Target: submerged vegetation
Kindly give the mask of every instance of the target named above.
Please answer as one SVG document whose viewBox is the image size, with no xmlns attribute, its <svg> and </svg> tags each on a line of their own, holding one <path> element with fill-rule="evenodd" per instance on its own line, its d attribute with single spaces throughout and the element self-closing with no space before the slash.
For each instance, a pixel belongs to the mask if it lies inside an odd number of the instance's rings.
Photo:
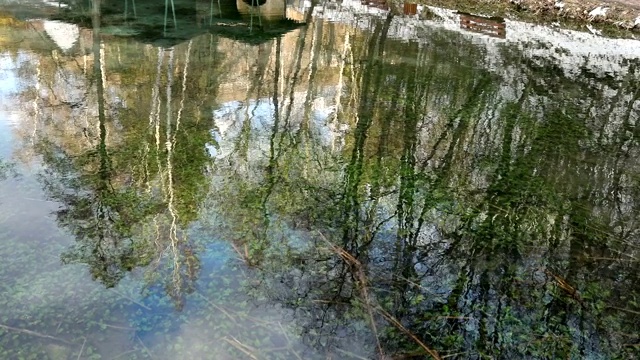
<svg viewBox="0 0 640 360">
<path fill-rule="evenodd" d="M 633 358 L 640 355 L 639 173 L 638 114 L 640 110 L 640 61 L 613 54 L 599 63 L 544 43 L 496 44 L 435 26 L 423 35 L 428 42 L 405 42 L 390 38 L 394 16 L 370 18 L 366 28 L 319 20 L 258 44 L 205 32 L 169 47 L 156 47 L 124 37 L 101 36 L 103 25 L 117 15 L 100 13 L 97 7 L 73 48 L 60 52 L 42 36 L 43 43 L 6 52 L 13 59 L 20 85 L 11 97 L 21 115 L 12 136 L 23 177 L 18 183 L 1 184 L 0 254 L 5 260 L 0 268 L 0 358 L 51 359 L 207 359 L 368 359 L 399 358 L 470 359 L 497 358 Z M 19 31 L 36 32 L 38 22 Z"/>
</svg>

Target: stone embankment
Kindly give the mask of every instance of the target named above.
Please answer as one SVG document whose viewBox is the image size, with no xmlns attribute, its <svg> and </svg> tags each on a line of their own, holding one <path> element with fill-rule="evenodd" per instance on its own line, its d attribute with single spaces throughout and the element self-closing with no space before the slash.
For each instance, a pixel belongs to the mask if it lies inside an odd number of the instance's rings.
<svg viewBox="0 0 640 360">
<path fill-rule="evenodd" d="M 461 10 L 462 11 L 514 18 L 536 19 L 545 21 L 572 22 L 576 24 L 585 24 L 589 27 L 596 26 L 629 30 L 636 34 L 640 33 L 640 0 L 606 0 L 602 1 L 594 0 L 416 0 L 421 4 Z M 593 31 L 599 31 L 593 27 Z"/>
</svg>

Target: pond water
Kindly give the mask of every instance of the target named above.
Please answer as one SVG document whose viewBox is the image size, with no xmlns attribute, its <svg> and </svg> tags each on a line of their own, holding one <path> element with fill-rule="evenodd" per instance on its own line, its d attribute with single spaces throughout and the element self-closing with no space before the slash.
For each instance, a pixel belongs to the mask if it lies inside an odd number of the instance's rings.
<svg viewBox="0 0 640 360">
<path fill-rule="evenodd" d="M 341 3 L 279 2 L 272 0 L 258 8 L 240 1 L 105 1 L 4 1 L 0 21 L 0 359 L 532 359 L 628 359 L 640 357 L 640 127 L 640 42 L 501 19 L 481 19 L 438 8 L 419 7 L 419 15 L 409 17 L 348 0 Z"/>
</svg>

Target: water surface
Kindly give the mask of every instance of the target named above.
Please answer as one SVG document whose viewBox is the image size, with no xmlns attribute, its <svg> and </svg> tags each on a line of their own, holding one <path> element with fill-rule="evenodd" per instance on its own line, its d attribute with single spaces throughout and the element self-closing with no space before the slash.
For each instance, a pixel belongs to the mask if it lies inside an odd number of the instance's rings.
<svg viewBox="0 0 640 360">
<path fill-rule="evenodd" d="M 176 1 L 176 17 L 159 2 L 137 0 L 134 15 L 132 2 L 66 2 L 54 7 L 36 1 L 20 4 L 8 1 L 0 26 L 0 359 L 232 359 L 523 358 L 628 359 L 640 356 L 639 194 L 640 43 L 506 20 L 504 37 L 460 28 L 459 13 L 431 7 L 429 16 L 404 17 L 346 0 L 340 4 L 270 3 L 259 9 L 226 0 L 217 8 L 207 2 Z"/>
</svg>

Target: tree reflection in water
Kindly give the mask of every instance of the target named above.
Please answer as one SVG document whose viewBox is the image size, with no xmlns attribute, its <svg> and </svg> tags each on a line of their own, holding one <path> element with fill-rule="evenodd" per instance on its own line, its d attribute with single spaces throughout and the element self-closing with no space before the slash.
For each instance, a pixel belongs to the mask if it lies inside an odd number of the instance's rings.
<svg viewBox="0 0 640 360">
<path fill-rule="evenodd" d="M 91 74 L 79 81 L 86 90 L 83 107 L 97 109 L 75 133 L 56 130 L 56 120 L 42 123 L 36 147 L 46 166 L 41 180 L 49 196 L 62 204 L 56 219 L 75 236 L 76 244 L 62 255 L 65 262 L 87 263 L 94 278 L 111 288 L 136 267 L 146 268 L 148 288 L 161 283 L 178 310 L 190 311 L 185 300 L 207 299 L 214 291 L 201 279 L 201 254 L 209 240 L 192 238 L 191 234 L 208 234 L 229 241 L 242 262 L 243 275 L 224 282 L 239 288 L 225 299 L 227 318 L 238 319 L 230 309 L 246 294 L 256 304 L 276 304 L 290 310 L 296 335 L 316 354 L 411 357 L 498 358 L 634 357 L 638 350 L 638 206 L 637 105 L 640 95 L 638 62 L 630 63 L 626 73 L 607 78 L 583 68 L 584 76 L 566 75 L 552 59 L 528 60 L 519 48 L 501 47 L 497 67 L 488 65 L 485 50 L 460 34 L 433 30 L 429 47 L 387 38 L 393 15 L 374 23 L 369 32 L 316 20 L 291 35 L 250 47 L 208 34 L 168 49 L 131 45 L 128 64 L 115 60 L 124 44 L 99 37 L 100 15 L 94 12 Z M 54 119 L 59 109 L 43 108 Z M 109 79 L 110 73 L 121 78 L 119 85 Z"/>
</svg>

